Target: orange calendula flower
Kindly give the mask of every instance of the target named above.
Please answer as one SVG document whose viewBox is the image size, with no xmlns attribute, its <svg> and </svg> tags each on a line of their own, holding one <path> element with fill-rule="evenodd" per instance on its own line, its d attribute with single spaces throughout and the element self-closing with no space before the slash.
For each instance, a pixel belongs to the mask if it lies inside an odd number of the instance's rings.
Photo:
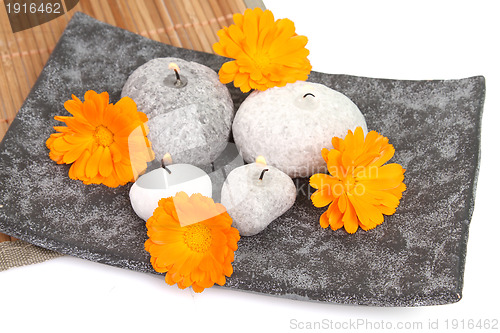
<svg viewBox="0 0 500 333">
<path fill-rule="evenodd" d="M 275 21 L 271 11 L 258 8 L 245 10 L 244 15 L 238 13 L 233 15 L 234 24 L 218 31 L 219 41 L 212 46 L 216 53 L 236 60 L 224 63 L 219 72 L 220 81 L 225 84 L 234 81 L 234 85 L 240 88 L 242 92 L 247 92 L 251 89 L 265 90 L 270 87 L 281 86 L 300 80 L 306 80 L 311 70 L 311 65 L 307 57 L 310 53 L 305 47 L 308 41 L 307 37 L 296 34 L 294 23 L 288 19 L 280 19 Z"/>
<path fill-rule="evenodd" d="M 110 187 L 116 187 L 132 181 L 147 168 L 147 162 L 151 161 L 154 157 L 150 142 L 147 138 L 148 128 L 145 123 L 149 120 L 145 114 L 137 111 L 137 107 L 134 101 L 128 97 L 123 98 L 113 105 L 109 103 L 109 96 L 107 92 L 99 94 L 91 90 L 85 93 L 83 102 L 73 95 L 71 100 L 65 102 L 64 107 L 73 116 L 57 116 L 53 119 L 63 122 L 68 126 L 55 126 L 54 128 L 58 133 L 53 133 L 45 143 L 50 150 L 49 157 L 59 164 L 72 164 L 69 170 L 69 178 L 80 180 L 87 184 L 103 184 Z"/>
<path fill-rule="evenodd" d="M 191 286 L 195 292 L 201 292 L 206 288 L 210 288 L 215 284 L 224 285 L 227 277 L 231 276 L 233 271 L 232 264 L 240 236 L 238 230 L 232 227 L 232 220 L 223 204 L 215 203 L 212 199 L 199 194 L 194 194 L 190 197 L 184 192 L 179 192 L 173 197 L 161 199 L 152 216 L 146 222 L 149 238 L 145 243 L 145 248 L 151 255 L 151 264 L 157 272 L 166 272 L 165 281 L 170 285 L 177 284 L 182 289 Z"/>
<path fill-rule="evenodd" d="M 403 182 L 405 169 L 400 165 L 395 163 L 382 165 L 392 158 L 395 151 L 392 145 L 388 143 L 388 139 L 374 131 L 370 131 L 365 138 L 362 128 L 358 127 L 355 132 L 349 131 L 344 140 L 334 136 L 332 140 L 333 149 L 322 149 L 322 156 L 327 163 L 329 174 L 316 174 L 310 177 L 310 185 L 317 190 L 312 194 L 311 199 L 316 207 L 330 206 L 320 217 L 320 225 L 324 228 L 330 226 L 334 231 L 343 226 L 348 233 L 356 233 L 358 226 L 365 230 L 371 230 L 384 221 L 384 215 L 393 215 L 406 188 Z"/>
</svg>

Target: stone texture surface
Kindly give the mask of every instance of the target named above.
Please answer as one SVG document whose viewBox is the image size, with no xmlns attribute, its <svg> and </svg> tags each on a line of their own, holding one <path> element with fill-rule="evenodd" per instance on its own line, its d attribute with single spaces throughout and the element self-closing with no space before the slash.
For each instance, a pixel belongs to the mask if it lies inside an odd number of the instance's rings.
<svg viewBox="0 0 500 333">
<path fill-rule="evenodd" d="M 238 229 L 241 236 L 252 236 L 261 232 L 273 221 L 284 213 L 293 206 L 296 196 L 296 188 L 294 183 L 290 177 L 278 169 L 272 166 L 251 163 L 242 166 L 232 171 L 227 177 L 222 188 L 221 197 L 221 202 L 226 208 L 233 220 L 232 226 Z M 264 170 L 268 171 L 262 174 Z"/>
<path fill-rule="evenodd" d="M 369 127 L 388 137 L 397 150 L 392 161 L 406 167 L 405 180 L 408 188 L 395 215 L 386 218 L 385 222 L 372 231 L 348 235 L 344 230 L 334 231 L 320 228 L 318 220 L 324 209 L 314 208 L 308 199 L 312 191 L 305 179 L 296 179 L 298 194 L 294 206 L 257 236 L 243 238 L 235 255 L 234 272 L 225 287 L 298 299 L 337 303 L 389 306 L 412 306 L 454 303 L 461 298 L 469 224 L 471 220 L 479 161 L 480 127 L 486 80 L 480 76 L 461 80 L 403 81 L 314 73 L 309 78 L 347 95 L 363 112 Z M 77 12 L 62 36 L 30 94 L 0 145 L 0 231 L 40 246 L 94 261 L 145 272 L 153 272 L 143 245 L 147 237 L 144 222 L 133 213 L 128 197 L 129 185 L 113 189 L 95 185 L 86 186 L 67 177 L 69 166 L 59 165 L 50 160 L 44 143 L 58 123 L 52 116 L 64 114 L 63 104 L 73 93 L 81 98 L 86 90 L 109 91 L 111 100 L 116 102 L 127 77 L 140 65 L 153 58 L 172 56 L 202 63 L 217 71 L 226 59 L 217 56 L 171 47 L 99 22 Z M 246 96 L 233 87 L 229 87 L 236 108 Z"/>
<path fill-rule="evenodd" d="M 126 81 L 120 96 L 129 96 L 137 103 L 138 109 L 148 115 L 149 136 L 157 160 L 161 160 L 165 153 L 169 153 L 175 163 L 184 163 L 198 165 L 205 165 L 213 162 L 225 148 L 229 138 L 234 112 L 232 99 L 227 87 L 220 82 L 217 73 L 208 67 L 198 63 L 170 57 L 152 59 L 135 70 Z M 175 73 L 167 67 L 174 61 L 180 68 L 181 78 L 188 83 L 182 88 L 176 88 L 167 84 L 169 79 L 175 80 Z"/>
<path fill-rule="evenodd" d="M 360 125 L 366 135 L 367 127 L 364 117 L 358 108 L 348 97 L 321 84 L 306 82 L 296 82 L 282 87 L 277 87 L 262 91 L 254 91 L 247 97 L 238 110 L 232 127 L 234 140 L 246 162 L 253 163 L 259 155 L 264 156 L 268 164 L 278 168 L 292 177 L 307 177 L 319 172 L 326 172 L 326 164 L 321 155 L 322 148 L 333 148 L 331 141 L 332 137 L 336 136 L 344 138 L 349 129 L 353 130 Z"/>
</svg>

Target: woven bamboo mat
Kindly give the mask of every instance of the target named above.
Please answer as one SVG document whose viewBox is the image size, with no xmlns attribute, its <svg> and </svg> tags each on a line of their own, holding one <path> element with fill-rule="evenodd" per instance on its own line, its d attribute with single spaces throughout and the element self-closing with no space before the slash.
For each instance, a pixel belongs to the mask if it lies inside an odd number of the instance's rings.
<svg viewBox="0 0 500 333">
<path fill-rule="evenodd" d="M 80 0 L 77 6 L 56 19 L 36 27 L 15 33 L 11 29 L 4 4 L 4 0 L 0 1 L 0 142 L 33 85 L 71 17 L 77 11 L 83 12 L 97 19 L 152 39 L 179 47 L 212 53 L 212 44 L 217 41 L 216 31 L 233 23 L 232 14 L 244 11 L 248 7 L 263 6 L 260 1 L 230 0 Z M 0 242 L 11 240 L 9 236 L 0 234 Z"/>
</svg>

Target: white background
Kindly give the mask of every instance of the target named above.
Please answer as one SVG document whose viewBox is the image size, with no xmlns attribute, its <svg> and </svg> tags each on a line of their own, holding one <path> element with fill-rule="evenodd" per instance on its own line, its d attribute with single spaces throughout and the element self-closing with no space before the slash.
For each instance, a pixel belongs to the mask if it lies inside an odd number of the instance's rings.
<svg viewBox="0 0 500 333">
<path fill-rule="evenodd" d="M 456 304 L 415 308 L 379 308 L 325 304 L 295 301 L 213 287 L 199 294 L 166 285 L 161 277 L 116 268 L 66 256 L 39 264 L 13 269 L 0 273 L 0 331 L 11 329 L 18 331 L 103 331 L 107 329 L 117 332 L 153 330 L 157 332 L 191 332 L 198 328 L 205 331 L 220 330 L 224 332 L 281 332 L 294 331 L 291 319 L 301 323 L 328 320 L 341 323 L 359 319 L 371 321 L 375 325 L 388 322 L 421 322 L 425 332 L 429 321 L 439 320 L 440 329 L 445 329 L 445 320 L 500 319 L 498 308 L 498 264 L 499 242 L 498 186 L 498 127 L 500 108 L 499 38 L 500 26 L 495 1 L 344 1 L 265 0 L 266 7 L 274 12 L 276 18 L 288 17 L 296 23 L 297 33 L 308 36 L 311 62 L 315 71 L 397 79 L 455 79 L 478 75 L 486 76 L 487 96 L 484 109 L 482 133 L 482 159 L 474 214 L 470 229 L 462 300 Z M 364 331 L 362 326 L 356 331 Z"/>
</svg>

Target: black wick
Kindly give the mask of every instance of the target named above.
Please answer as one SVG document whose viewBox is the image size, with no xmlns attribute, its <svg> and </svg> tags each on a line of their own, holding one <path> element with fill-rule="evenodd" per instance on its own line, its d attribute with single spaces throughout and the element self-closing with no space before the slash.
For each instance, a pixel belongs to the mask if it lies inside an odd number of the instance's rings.
<svg viewBox="0 0 500 333">
<path fill-rule="evenodd" d="M 176 81 L 175 85 L 179 85 L 182 84 L 179 72 L 178 73 L 177 69 L 173 69 L 175 73 L 176 77 Z"/>
<path fill-rule="evenodd" d="M 162 158 L 161 163 L 162 168 L 163 168 L 170 174 L 172 173 L 171 170 L 169 170 L 167 166 L 164 164 L 164 160 Z"/>
<path fill-rule="evenodd" d="M 269 171 L 269 169 L 266 169 L 262 170 L 262 171 L 260 175 L 259 180 L 263 180 L 264 173 L 268 171 Z"/>
<path fill-rule="evenodd" d="M 302 97 L 305 98 L 309 95 L 313 97 L 315 97 L 315 95 L 311 93 L 307 93 Z"/>
</svg>

